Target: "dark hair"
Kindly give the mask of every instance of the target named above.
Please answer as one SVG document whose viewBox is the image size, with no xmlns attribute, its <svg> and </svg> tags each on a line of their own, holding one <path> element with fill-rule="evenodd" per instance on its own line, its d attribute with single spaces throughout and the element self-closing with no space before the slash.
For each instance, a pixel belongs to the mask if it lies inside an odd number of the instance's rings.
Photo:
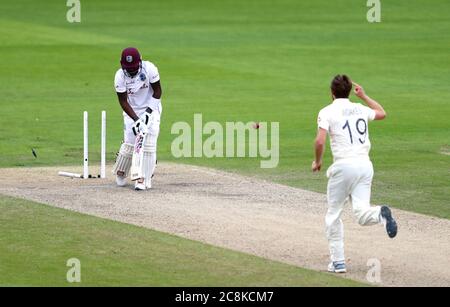
<svg viewBox="0 0 450 307">
<path fill-rule="evenodd" d="M 350 79 L 347 75 L 338 75 L 333 78 L 333 79 L 331 83 L 331 90 L 335 98 L 348 98 L 350 94 L 350 92 L 352 88 L 352 83 Z"/>
</svg>

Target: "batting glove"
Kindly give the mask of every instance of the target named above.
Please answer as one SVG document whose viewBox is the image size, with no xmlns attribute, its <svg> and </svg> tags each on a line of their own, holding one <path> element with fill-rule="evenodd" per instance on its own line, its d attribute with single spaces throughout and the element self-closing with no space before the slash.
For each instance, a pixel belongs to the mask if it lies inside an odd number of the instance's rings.
<svg viewBox="0 0 450 307">
<path fill-rule="evenodd" d="M 141 134 L 143 135 L 148 133 L 148 127 L 145 122 L 141 119 L 139 117 L 139 119 L 135 121 L 133 127 L 132 126 L 132 130 L 134 134 L 135 135 Z"/>
<path fill-rule="evenodd" d="M 151 108 L 147 108 L 143 116 L 143 122 L 148 126 L 150 126 L 150 122 L 152 118 L 152 114 L 153 110 Z"/>
</svg>

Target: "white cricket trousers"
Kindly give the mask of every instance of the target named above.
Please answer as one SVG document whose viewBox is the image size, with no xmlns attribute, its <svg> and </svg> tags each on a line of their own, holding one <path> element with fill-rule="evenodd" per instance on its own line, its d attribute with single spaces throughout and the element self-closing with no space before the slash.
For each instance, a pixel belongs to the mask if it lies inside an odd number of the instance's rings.
<svg viewBox="0 0 450 307">
<path fill-rule="evenodd" d="M 370 207 L 371 186 L 373 175 L 373 167 L 372 162 L 368 159 L 362 158 L 358 159 L 339 160 L 330 166 L 327 172 L 327 177 L 329 178 L 327 192 L 328 209 L 325 220 L 326 226 L 326 233 L 331 257 L 331 261 L 345 261 L 344 248 L 344 229 L 341 217 L 342 211 L 347 200 L 352 205 L 354 214 L 359 224 L 364 226 L 381 223 L 380 206 Z"/>
</svg>

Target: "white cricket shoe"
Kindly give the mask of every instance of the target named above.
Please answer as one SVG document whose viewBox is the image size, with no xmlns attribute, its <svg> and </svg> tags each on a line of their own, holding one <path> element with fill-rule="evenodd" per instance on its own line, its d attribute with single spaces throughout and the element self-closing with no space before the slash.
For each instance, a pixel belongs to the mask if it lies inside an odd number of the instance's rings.
<svg viewBox="0 0 450 307">
<path fill-rule="evenodd" d="M 381 209 L 380 214 L 382 218 L 382 221 L 385 226 L 387 233 L 390 238 L 394 238 L 397 235 L 398 227 L 396 222 L 392 215 L 390 208 L 386 206 L 382 206 Z"/>
<path fill-rule="evenodd" d="M 344 261 L 337 261 L 335 262 L 331 262 L 328 266 L 328 272 L 339 273 L 345 273 L 347 272 L 346 267 L 346 265 Z"/>
<path fill-rule="evenodd" d="M 127 182 L 127 180 L 125 176 L 122 176 L 116 175 L 116 182 L 117 186 L 122 187 L 126 186 Z"/>
<path fill-rule="evenodd" d="M 148 179 L 144 181 L 145 183 L 146 190 L 147 189 L 151 189 L 152 187 L 152 182 L 151 178 L 149 179 Z"/>
<path fill-rule="evenodd" d="M 136 179 L 135 186 L 135 190 L 137 191 L 146 190 L 146 186 L 144 182 L 138 182 Z"/>
</svg>

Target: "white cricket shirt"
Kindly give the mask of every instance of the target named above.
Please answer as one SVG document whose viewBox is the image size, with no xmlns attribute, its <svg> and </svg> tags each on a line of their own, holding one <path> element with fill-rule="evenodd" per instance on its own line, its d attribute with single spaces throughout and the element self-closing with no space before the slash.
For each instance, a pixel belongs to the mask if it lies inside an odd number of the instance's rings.
<svg viewBox="0 0 450 307">
<path fill-rule="evenodd" d="M 374 120 L 375 116 L 375 111 L 364 105 L 357 103 L 353 103 L 348 99 L 339 98 L 334 100 L 333 103 L 327 106 L 320 111 L 318 117 L 318 126 L 328 131 L 330 138 L 330 144 L 334 160 L 335 161 L 352 158 L 369 158 L 369 153 L 371 145 L 369 138 L 368 122 Z"/>
<path fill-rule="evenodd" d="M 132 77 L 126 76 L 121 68 L 116 72 L 114 84 L 116 92 L 122 93 L 127 91 L 128 102 L 135 112 L 137 113 L 142 111 L 149 107 L 154 110 L 158 108 L 159 100 L 152 99 L 153 91 L 150 83 L 154 83 L 160 80 L 158 69 L 154 64 L 148 61 L 142 61 L 142 68 L 136 76 Z"/>
</svg>

